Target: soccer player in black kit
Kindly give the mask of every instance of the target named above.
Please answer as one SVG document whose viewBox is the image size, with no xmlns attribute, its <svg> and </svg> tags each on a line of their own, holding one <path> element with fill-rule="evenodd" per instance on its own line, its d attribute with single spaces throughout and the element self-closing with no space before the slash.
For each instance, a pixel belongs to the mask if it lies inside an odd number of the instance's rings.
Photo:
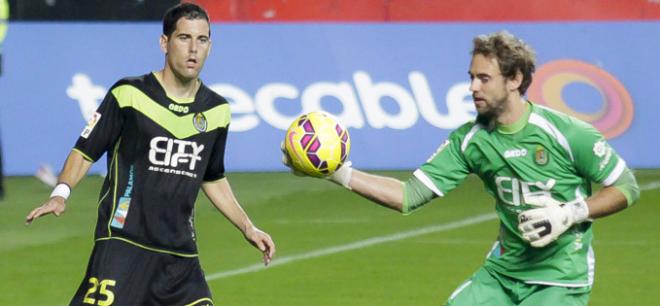
<svg viewBox="0 0 660 306">
<path fill-rule="evenodd" d="M 26 220 L 28 224 L 38 217 L 52 213 L 58 216 L 63 213 L 70 191 L 84 176 L 94 162 L 107 153 L 107 176 L 101 188 L 94 246 L 85 276 L 70 305 L 213 305 L 211 295 L 197 256 L 193 217 L 194 205 L 200 186 L 209 199 L 244 235 L 246 239 L 263 253 L 264 264 L 269 264 L 276 248 L 269 235 L 255 227 L 237 201 L 224 174 L 224 157 L 227 134 L 231 116 L 227 101 L 204 85 L 198 77 L 211 48 L 209 17 L 203 9 L 195 4 L 183 3 L 168 10 L 163 19 L 163 34 L 160 39 L 160 47 L 166 56 L 163 70 L 137 77 L 125 78 L 114 84 L 78 139 L 63 168 L 49 200 L 28 214 Z"/>
</svg>

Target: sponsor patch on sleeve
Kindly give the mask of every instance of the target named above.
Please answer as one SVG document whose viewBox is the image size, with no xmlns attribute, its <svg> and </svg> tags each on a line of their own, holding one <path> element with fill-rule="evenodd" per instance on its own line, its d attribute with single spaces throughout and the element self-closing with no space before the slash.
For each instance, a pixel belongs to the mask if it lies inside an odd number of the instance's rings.
<svg viewBox="0 0 660 306">
<path fill-rule="evenodd" d="M 88 137 L 91 133 L 100 119 L 101 118 L 101 114 L 97 112 L 95 112 L 90 119 L 82 132 L 80 136 L 86 139 L 88 138 Z"/>
</svg>

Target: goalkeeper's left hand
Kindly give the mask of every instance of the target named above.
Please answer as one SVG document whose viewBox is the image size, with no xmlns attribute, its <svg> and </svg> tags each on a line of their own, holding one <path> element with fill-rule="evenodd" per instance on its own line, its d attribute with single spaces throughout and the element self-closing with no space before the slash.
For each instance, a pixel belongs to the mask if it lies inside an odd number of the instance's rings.
<svg viewBox="0 0 660 306">
<path fill-rule="evenodd" d="M 534 247 L 543 247 L 554 241 L 563 233 L 573 225 L 585 221 L 589 215 L 589 210 L 586 202 L 582 199 L 577 199 L 573 201 L 565 203 L 561 203 L 550 197 L 542 196 L 529 198 L 525 201 L 529 204 L 540 207 L 521 212 L 518 216 L 519 222 L 518 228 L 522 234 L 523 238 L 527 241 Z"/>
</svg>

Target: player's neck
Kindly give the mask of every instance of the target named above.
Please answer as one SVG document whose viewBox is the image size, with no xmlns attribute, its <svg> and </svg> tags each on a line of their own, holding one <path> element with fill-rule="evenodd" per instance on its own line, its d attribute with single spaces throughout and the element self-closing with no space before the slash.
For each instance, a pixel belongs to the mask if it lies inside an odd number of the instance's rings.
<svg viewBox="0 0 660 306">
<path fill-rule="evenodd" d="M 184 80 L 176 76 L 174 72 L 168 69 L 164 69 L 154 73 L 157 79 L 160 81 L 168 96 L 170 96 L 182 99 L 186 99 L 194 97 L 201 84 L 200 80 L 197 78 L 188 80 Z"/>
<path fill-rule="evenodd" d="M 525 115 L 527 108 L 527 104 L 524 98 L 523 98 L 518 95 L 513 95 L 508 104 L 508 108 L 497 117 L 496 121 L 497 125 L 510 125 L 517 122 L 521 117 Z"/>
</svg>

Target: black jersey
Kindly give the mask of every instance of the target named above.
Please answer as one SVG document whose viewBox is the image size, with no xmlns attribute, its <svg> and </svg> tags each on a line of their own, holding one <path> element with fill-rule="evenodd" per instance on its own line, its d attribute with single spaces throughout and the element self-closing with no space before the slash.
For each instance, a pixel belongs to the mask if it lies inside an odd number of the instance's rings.
<svg viewBox="0 0 660 306">
<path fill-rule="evenodd" d="M 73 148 L 81 153 L 90 161 L 97 161 L 106 151 L 108 172 L 101 190 L 95 236 L 96 240 L 117 239 L 148 249 L 183 256 L 197 256 L 193 219 L 194 204 L 202 182 L 218 180 L 224 177 L 224 152 L 230 117 L 229 105 L 225 99 L 202 84 L 193 99 L 186 101 L 169 97 L 153 73 L 139 77 L 123 79 L 113 85 Z"/>
</svg>

